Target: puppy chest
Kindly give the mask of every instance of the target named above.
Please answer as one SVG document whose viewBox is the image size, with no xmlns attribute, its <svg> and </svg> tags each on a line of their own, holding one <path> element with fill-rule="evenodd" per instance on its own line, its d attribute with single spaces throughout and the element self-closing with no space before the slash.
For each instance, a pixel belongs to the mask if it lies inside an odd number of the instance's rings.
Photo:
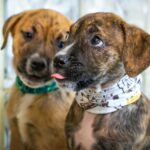
<svg viewBox="0 0 150 150">
<path fill-rule="evenodd" d="M 31 106 L 35 99 L 35 96 L 30 94 L 25 94 L 24 96 L 20 98 L 20 104 L 18 108 L 18 112 L 16 116 L 18 121 L 18 123 L 19 131 L 24 142 L 25 140 L 26 142 L 27 137 L 26 130 L 26 123 L 30 121 L 30 118 L 28 118 L 28 115 L 27 115 L 29 111 L 29 107 Z"/>
<path fill-rule="evenodd" d="M 95 140 L 93 134 L 93 126 L 95 115 L 87 112 L 85 112 L 82 120 L 80 123 L 79 128 L 75 133 L 74 136 L 75 142 L 75 146 L 78 147 L 82 147 L 83 149 L 90 150 L 92 146 L 95 142 Z"/>
</svg>

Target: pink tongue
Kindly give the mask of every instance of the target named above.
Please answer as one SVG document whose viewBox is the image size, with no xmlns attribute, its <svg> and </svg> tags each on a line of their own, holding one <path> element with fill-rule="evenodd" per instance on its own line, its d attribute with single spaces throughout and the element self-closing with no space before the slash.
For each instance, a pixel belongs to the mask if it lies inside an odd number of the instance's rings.
<svg viewBox="0 0 150 150">
<path fill-rule="evenodd" d="M 55 73 L 51 75 L 52 78 L 61 79 L 65 79 L 65 77 L 57 73 Z"/>
</svg>

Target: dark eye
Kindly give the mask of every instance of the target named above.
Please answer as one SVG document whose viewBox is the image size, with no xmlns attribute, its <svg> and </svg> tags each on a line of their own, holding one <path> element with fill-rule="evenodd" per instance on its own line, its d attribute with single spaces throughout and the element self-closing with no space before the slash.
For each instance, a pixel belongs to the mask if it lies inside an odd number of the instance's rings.
<svg viewBox="0 0 150 150">
<path fill-rule="evenodd" d="M 91 43 L 93 46 L 100 47 L 103 45 L 103 42 L 100 37 L 96 35 L 97 36 L 95 36 L 91 39 Z"/>
<path fill-rule="evenodd" d="M 33 32 L 22 32 L 23 35 L 25 39 L 29 39 L 28 40 L 33 38 Z"/>
<path fill-rule="evenodd" d="M 57 47 L 60 49 L 64 48 L 65 44 L 63 41 L 59 41 L 61 42 L 58 42 Z"/>
</svg>

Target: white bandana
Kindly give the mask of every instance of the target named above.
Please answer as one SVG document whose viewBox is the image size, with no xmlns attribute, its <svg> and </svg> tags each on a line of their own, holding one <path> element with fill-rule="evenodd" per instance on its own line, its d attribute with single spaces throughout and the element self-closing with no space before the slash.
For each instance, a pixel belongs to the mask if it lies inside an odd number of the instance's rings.
<svg viewBox="0 0 150 150">
<path fill-rule="evenodd" d="M 101 90 L 103 91 L 98 91 L 95 89 L 90 88 L 77 92 L 76 96 L 76 100 L 79 105 L 84 109 L 89 112 L 97 114 L 105 114 L 113 112 L 118 110 L 122 108 L 122 107 L 130 104 L 133 103 L 139 99 L 141 95 L 140 85 L 142 80 L 141 75 L 139 75 L 136 77 L 132 78 L 127 75 L 125 75 L 125 76 L 112 86 L 108 88 Z"/>
</svg>

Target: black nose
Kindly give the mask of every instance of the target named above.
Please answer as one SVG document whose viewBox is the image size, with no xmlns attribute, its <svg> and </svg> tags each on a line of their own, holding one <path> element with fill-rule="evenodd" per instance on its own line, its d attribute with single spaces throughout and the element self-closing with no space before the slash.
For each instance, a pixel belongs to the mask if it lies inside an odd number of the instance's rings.
<svg viewBox="0 0 150 150">
<path fill-rule="evenodd" d="M 64 55 L 59 55 L 55 57 L 54 60 L 54 67 L 57 68 L 63 68 L 67 66 L 68 64 L 68 58 Z"/>
<path fill-rule="evenodd" d="M 30 66 L 32 70 L 37 71 L 41 71 L 45 69 L 46 67 L 46 60 L 44 59 L 36 58 L 37 59 L 33 59 L 31 62 Z"/>
</svg>

